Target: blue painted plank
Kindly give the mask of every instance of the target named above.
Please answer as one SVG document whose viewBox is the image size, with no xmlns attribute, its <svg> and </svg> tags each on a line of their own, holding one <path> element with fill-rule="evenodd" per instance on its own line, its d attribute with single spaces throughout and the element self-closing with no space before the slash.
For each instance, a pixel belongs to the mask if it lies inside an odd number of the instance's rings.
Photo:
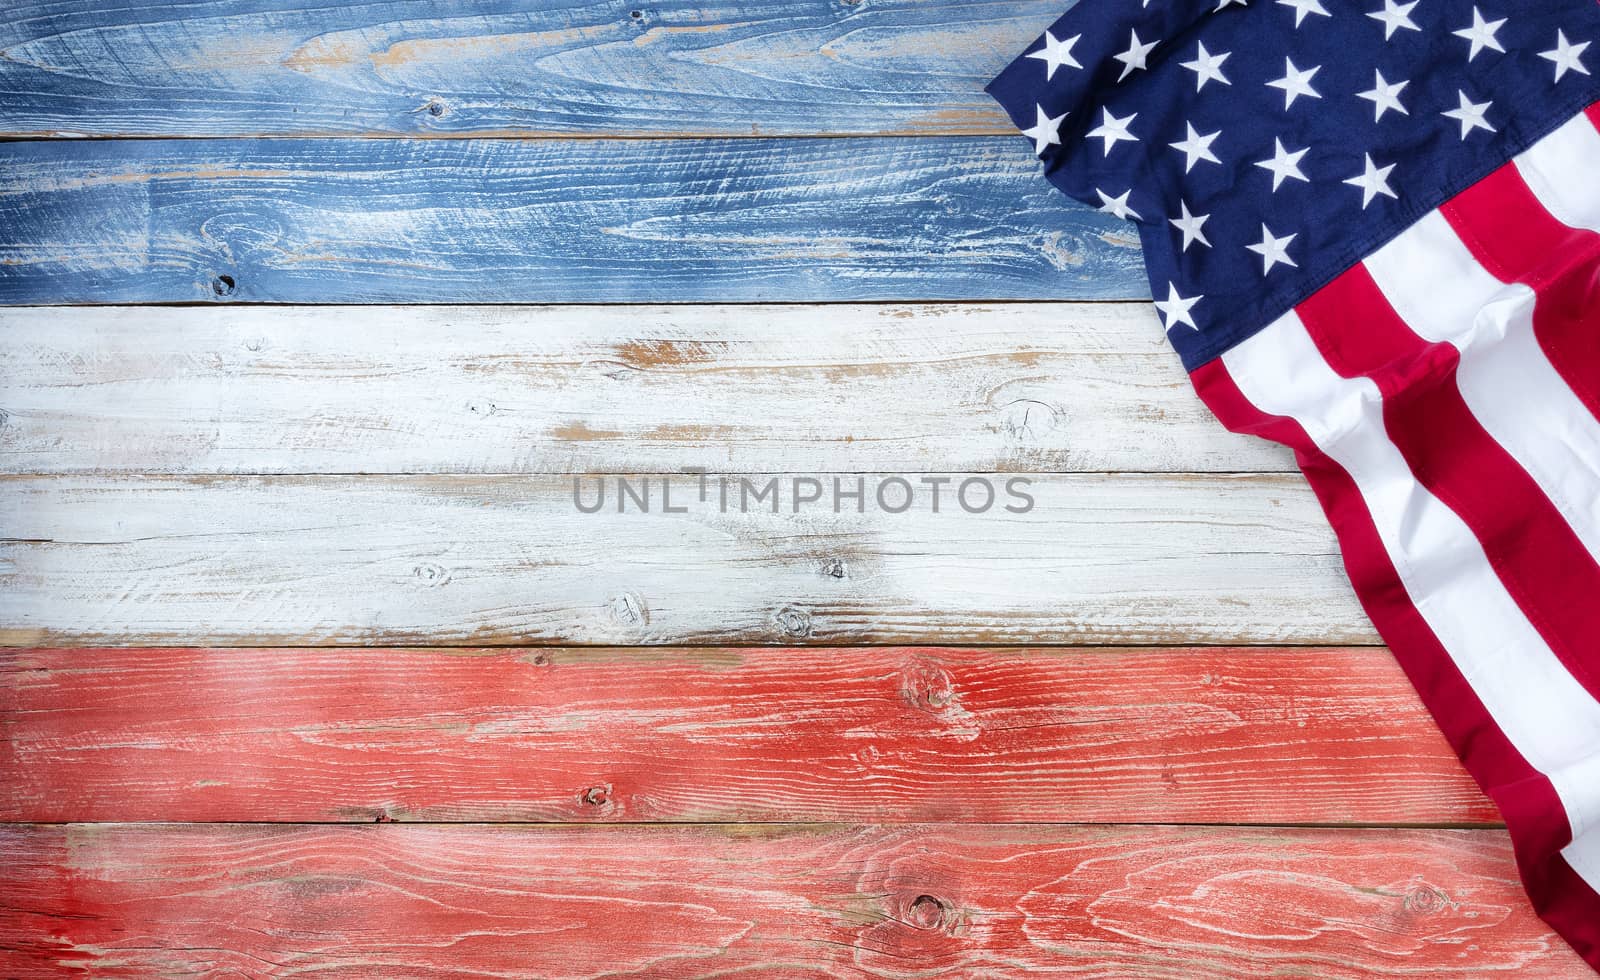
<svg viewBox="0 0 1600 980">
<path fill-rule="evenodd" d="M 1021 137 L 724 140 L 196 140 L 52 141 L 0 144 L 0 303 L 232 301 L 287 302 L 606 302 L 1075 299 L 1143 299 L 1148 293 L 1133 227 L 1073 203 L 1049 186 Z"/>
<path fill-rule="evenodd" d="M 0 15 L 0 134 L 187 135 L 606 135 L 1003 134 L 1011 128 L 981 87 L 1060 13 L 1064 0 L 778 0 L 744 4 L 640 0 L 408 0 L 347 4 L 313 0 L 215 0 L 177 4 L 148 0 L 11 0 Z"/>
</svg>

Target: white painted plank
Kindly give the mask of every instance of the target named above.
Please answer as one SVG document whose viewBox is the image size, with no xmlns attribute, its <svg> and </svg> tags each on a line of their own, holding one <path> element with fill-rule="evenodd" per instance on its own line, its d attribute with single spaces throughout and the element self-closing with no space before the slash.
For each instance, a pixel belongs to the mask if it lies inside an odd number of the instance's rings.
<svg viewBox="0 0 1600 980">
<path fill-rule="evenodd" d="M 1197 399 L 1147 304 L 1050 304 L 850 306 L 27 308 L 0 310 L 0 473 L 404 473 L 669 472 L 696 466 L 719 471 L 1291 471 L 1293 459 L 1279 446 L 1225 432 Z"/>
<path fill-rule="evenodd" d="M 923 503 L 902 514 L 807 511 L 721 513 L 680 475 L 673 503 L 687 514 L 579 514 L 568 476 L 7 477 L 0 484 L 0 640 L 13 643 L 577 643 L 766 642 L 1061 643 L 1372 643 L 1376 639 L 1345 582 L 1331 532 L 1299 476 L 1064 475 L 1036 477 L 1030 513 L 967 515 L 949 505 L 936 515 Z"/>
</svg>

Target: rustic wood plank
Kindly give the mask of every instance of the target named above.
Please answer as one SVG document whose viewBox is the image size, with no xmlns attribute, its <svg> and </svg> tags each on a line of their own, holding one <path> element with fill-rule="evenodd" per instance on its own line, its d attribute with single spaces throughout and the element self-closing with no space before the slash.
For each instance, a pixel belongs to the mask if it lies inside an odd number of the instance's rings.
<svg viewBox="0 0 1600 980">
<path fill-rule="evenodd" d="M 219 140 L 55 141 L 0 143 L 0 303 L 235 301 L 308 302 L 642 302 L 1032 299 L 1130 299 L 1149 295 L 1136 235 L 1127 223 L 1072 203 L 1042 178 L 1024 140 L 999 138 L 833 140 Z"/>
<path fill-rule="evenodd" d="M 1205 412 L 1146 304 L 1008 304 L 991 306 L 403 307 L 86 308 L 67 315 L 51 307 L 0 310 L 1 471 L 12 473 L 135 472 L 194 473 L 480 473 L 674 471 L 691 465 L 740 472 L 786 469 L 842 471 L 1290 471 L 1293 459 L 1281 446 L 1228 433 Z"/>
<path fill-rule="evenodd" d="M 635 7 L 560 0 L 477 0 L 467 8 L 442 0 L 340 4 L 235 0 L 197 4 L 107 4 L 90 0 L 10 2 L 0 26 L 0 135 L 213 136 L 352 134 L 423 136 L 595 134 L 626 135 L 991 134 L 1013 131 L 982 86 L 1060 14 L 1061 0 L 873 0 L 869 3 L 803 0 L 720 6 L 670 1 Z"/>
<path fill-rule="evenodd" d="M 619 493 L 616 477 L 208 477 L 185 478 L 7 477 L 0 484 L 0 638 L 19 645 L 136 644 L 217 645 L 359 643 L 922 643 L 1368 644 L 1377 641 L 1344 576 L 1333 536 L 1303 480 L 1289 475 L 1068 475 L 1031 477 L 1031 510 L 1007 489 L 1008 476 L 994 477 L 995 504 L 984 514 L 966 514 L 951 498 L 967 475 L 953 474 L 935 514 L 928 485 L 904 513 L 884 512 L 901 506 L 906 488 L 881 475 L 839 475 L 841 491 L 865 490 L 861 514 L 842 496 L 835 514 L 833 475 L 818 475 L 822 500 L 792 513 L 794 475 L 731 478 L 725 513 L 717 478 L 707 477 L 705 501 L 694 475 L 671 475 L 673 513 L 662 513 L 661 476 L 628 478 L 633 494 L 651 494 L 650 514 Z M 604 484 L 607 504 L 598 514 L 579 513 L 573 495 L 592 507 Z M 980 482 L 967 495 L 973 508 L 986 502 Z"/>
<path fill-rule="evenodd" d="M 628 828 L 407 826 L 68 825 L 0 828 L 0 955 L 12 976 L 87 970 L 98 975 L 244 975 L 649 977 L 804 976 L 810 977 L 1025 976 L 1044 971 L 1096 977 L 1217 978 L 1272 976 L 1580 977 L 1593 975 L 1534 915 L 1518 884 L 1508 841 L 1501 830 L 1374 831 L 963 826 L 876 828 L 756 825 Z"/>
<path fill-rule="evenodd" d="M 1384 649 L 978 650 L 922 648 L 735 649 L 543 648 L 518 650 L 240 649 L 25 650 L 0 653 L 0 821 L 497 821 L 1028 822 L 1484 824 L 1499 815 L 1468 777 Z"/>
</svg>

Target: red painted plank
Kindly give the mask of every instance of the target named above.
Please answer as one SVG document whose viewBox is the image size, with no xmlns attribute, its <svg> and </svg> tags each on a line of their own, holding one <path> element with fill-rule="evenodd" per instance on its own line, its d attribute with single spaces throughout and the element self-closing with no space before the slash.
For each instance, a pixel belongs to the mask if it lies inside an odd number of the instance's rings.
<svg viewBox="0 0 1600 980">
<path fill-rule="evenodd" d="M 84 969 L 103 976 L 252 975 L 399 977 L 1018 976 L 1040 969 L 1097 977 L 1389 976 L 1478 977 L 1502 971 L 1524 977 L 1587 976 L 1581 962 L 1536 919 L 1519 889 L 1507 840 L 1501 831 L 1383 831 L 963 826 L 874 828 L 740 826 L 618 827 L 74 825 L 0 828 L 0 967 L 6 976 L 43 976 Z"/>
<path fill-rule="evenodd" d="M 1494 823 L 1498 814 L 1463 772 L 1385 650 L 1366 649 L 1237 650 L 658 649 L 416 650 L 412 649 L 12 650 L 0 654 L 0 819 L 15 821 L 691 821 L 1305 823 Z"/>
</svg>

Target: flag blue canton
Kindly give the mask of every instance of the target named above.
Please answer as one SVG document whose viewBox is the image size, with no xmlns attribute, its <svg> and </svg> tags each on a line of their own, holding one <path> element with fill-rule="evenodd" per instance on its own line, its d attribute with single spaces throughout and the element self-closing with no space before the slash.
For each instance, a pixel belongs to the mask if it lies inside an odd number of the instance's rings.
<svg viewBox="0 0 1600 980">
<path fill-rule="evenodd" d="M 1042 159 L 1046 176 L 1064 193 L 1138 225 L 1153 295 L 1170 339 L 1191 371 L 1256 332 L 1421 217 L 1526 149 L 1600 95 L 1600 5 L 1593 0 L 1406 0 L 1144 0 L 1082 0 L 987 86 Z"/>
</svg>

